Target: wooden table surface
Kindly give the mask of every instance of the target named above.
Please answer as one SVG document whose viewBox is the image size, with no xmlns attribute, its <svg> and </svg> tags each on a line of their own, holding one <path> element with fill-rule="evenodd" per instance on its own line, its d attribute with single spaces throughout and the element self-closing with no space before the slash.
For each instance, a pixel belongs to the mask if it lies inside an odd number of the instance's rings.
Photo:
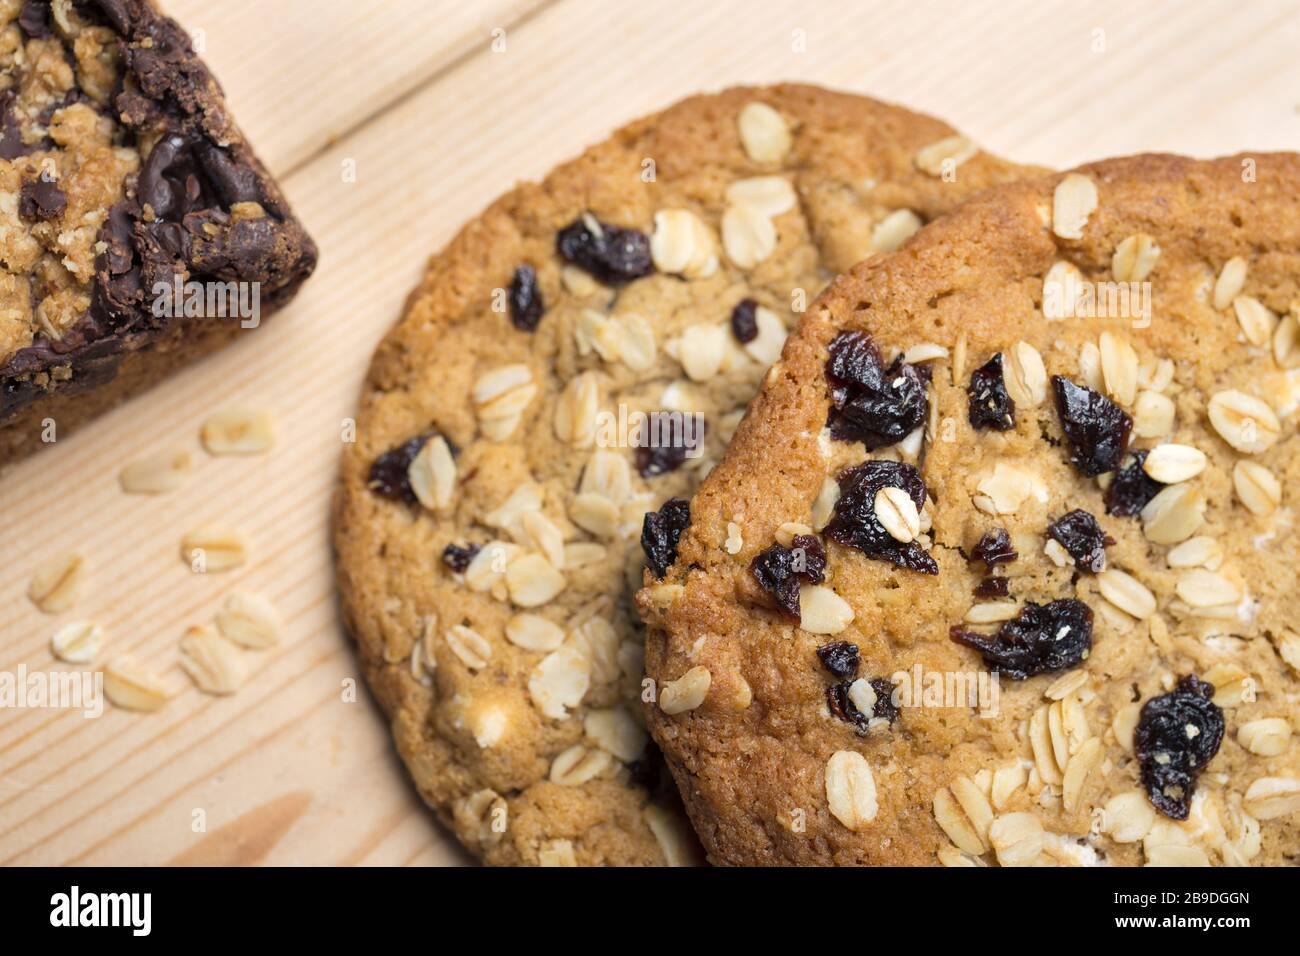
<svg viewBox="0 0 1300 956">
<path fill-rule="evenodd" d="M 1170 150 L 1205 156 L 1247 149 L 1295 149 L 1300 142 L 1300 15 L 1289 2 L 999 2 L 700 0 L 331 0 L 169 0 L 166 7 L 192 31 L 228 92 L 234 113 L 321 246 L 321 267 L 291 307 L 261 330 L 13 470 L 0 483 L 0 671 L 53 670 L 49 636 L 67 618 L 97 618 L 110 634 L 104 657 L 127 652 L 166 673 L 181 693 L 157 714 L 140 715 L 109 709 L 97 720 L 64 711 L 0 708 L 0 863 L 444 864 L 468 862 L 413 795 L 364 688 L 352 702 L 343 689 L 360 675 L 340 628 L 333 591 L 326 521 L 344 420 L 351 414 L 369 356 L 430 255 L 467 219 L 519 179 L 536 177 L 629 120 L 691 93 L 739 83 L 800 79 L 870 94 L 939 115 L 1003 156 L 1057 166 L 1141 150 Z M 222 596 L 235 585 L 261 591 L 276 602 L 288 622 L 284 644 L 258 658 L 247 686 L 231 699 L 195 692 L 176 666 L 176 641 L 186 625 L 209 621 Z M 115 480 L 121 464 L 163 445 L 197 446 L 197 430 L 208 409 L 235 401 L 271 406 L 280 427 L 276 451 L 259 459 L 205 458 L 184 490 L 161 498 L 126 497 Z M 231 575 L 195 576 L 178 560 L 179 531 L 213 519 L 247 528 L 255 542 L 252 561 Z M 32 567 L 46 557 L 74 549 L 86 554 L 92 573 L 78 608 L 57 617 L 40 615 L 23 596 Z"/>
</svg>

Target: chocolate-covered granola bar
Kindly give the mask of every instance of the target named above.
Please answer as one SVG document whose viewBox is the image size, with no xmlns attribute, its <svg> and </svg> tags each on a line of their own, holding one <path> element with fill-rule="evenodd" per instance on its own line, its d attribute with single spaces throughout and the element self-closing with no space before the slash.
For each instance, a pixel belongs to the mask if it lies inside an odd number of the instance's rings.
<svg viewBox="0 0 1300 956">
<path fill-rule="evenodd" d="M 220 346 L 285 304 L 314 268 L 317 250 L 228 114 L 220 87 L 196 54 L 184 29 L 143 0 L 0 0 L 0 466 L 10 463 L 168 374 L 177 365 Z"/>
</svg>

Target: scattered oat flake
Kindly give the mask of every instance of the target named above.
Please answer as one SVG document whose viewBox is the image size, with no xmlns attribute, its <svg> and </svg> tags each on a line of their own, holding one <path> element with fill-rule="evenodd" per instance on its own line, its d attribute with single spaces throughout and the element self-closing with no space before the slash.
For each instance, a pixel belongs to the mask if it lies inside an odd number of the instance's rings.
<svg viewBox="0 0 1300 956">
<path fill-rule="evenodd" d="M 123 467 L 119 473 L 119 485 L 126 494 L 161 495 L 177 490 L 184 484 L 193 468 L 192 454 L 185 448 L 172 447 L 155 452 L 132 462 Z"/>
<path fill-rule="evenodd" d="M 70 553 L 51 558 L 39 566 L 30 581 L 27 594 L 32 603 L 45 613 L 56 614 L 70 609 L 80 597 L 86 571 L 86 562 L 80 554 Z"/>
<path fill-rule="evenodd" d="M 274 422 L 269 409 L 244 406 L 236 406 L 215 413 L 202 424 L 200 435 L 204 447 L 211 455 L 251 455 L 264 453 L 270 449 L 274 442 Z"/>
</svg>

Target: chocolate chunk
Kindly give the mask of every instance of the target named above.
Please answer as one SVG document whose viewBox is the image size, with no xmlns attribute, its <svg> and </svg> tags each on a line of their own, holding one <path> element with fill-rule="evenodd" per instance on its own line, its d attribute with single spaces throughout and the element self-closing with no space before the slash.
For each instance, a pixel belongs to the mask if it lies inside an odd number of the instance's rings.
<svg viewBox="0 0 1300 956">
<path fill-rule="evenodd" d="M 757 303 L 753 298 L 744 298 L 733 309 L 730 320 L 732 332 L 737 341 L 743 344 L 753 341 L 758 336 L 758 329 L 756 317 Z"/>
<path fill-rule="evenodd" d="M 1093 477 L 1118 468 L 1127 447 L 1133 422 L 1130 416 L 1108 398 L 1090 389 L 1077 385 L 1061 376 L 1053 376 L 1052 380 L 1058 411 L 1064 432 L 1072 450 L 1071 462 L 1084 476 Z"/>
<path fill-rule="evenodd" d="M 1132 452 L 1128 464 L 1116 472 L 1105 491 L 1104 498 L 1107 514 L 1124 517 L 1137 516 L 1165 485 L 1151 478 L 1144 469 L 1143 465 L 1148 454 L 1146 450 Z"/>
<path fill-rule="evenodd" d="M 792 540 L 790 548 L 777 543 L 755 556 L 749 568 L 753 577 L 779 608 L 796 621 L 801 619 L 800 588 L 803 583 L 818 584 L 823 581 L 827 558 L 821 540 L 814 535 L 797 535 Z"/>
<path fill-rule="evenodd" d="M 0 159 L 11 161 L 34 152 L 35 146 L 24 142 L 21 124 L 13 112 L 13 104 L 17 94 L 13 89 L 0 90 Z"/>
<path fill-rule="evenodd" d="M 668 569 L 676 560 L 678 546 L 681 536 L 690 525 L 689 501 L 678 498 L 672 498 L 665 502 L 657 512 L 647 512 L 644 517 L 641 538 L 641 545 L 649 567 L 656 579 L 662 579 Z"/>
<path fill-rule="evenodd" d="M 857 645 L 847 641 L 836 641 L 827 643 L 817 648 L 816 653 L 823 666 L 833 675 L 840 678 L 849 678 L 855 676 L 858 670 L 860 662 L 860 652 Z"/>
<path fill-rule="evenodd" d="M 989 570 L 999 563 L 1013 562 L 1018 558 L 1018 554 L 1012 545 L 1009 533 L 1003 528 L 998 527 L 989 530 L 981 538 L 972 552 L 971 560 L 983 561 Z"/>
<path fill-rule="evenodd" d="M 1017 618 L 1004 622 L 994 636 L 990 637 L 955 626 L 950 629 L 950 638 L 955 642 L 979 651 L 986 665 L 1015 680 L 1022 680 L 1038 674 L 1074 667 L 1086 659 L 1091 649 L 1093 613 L 1089 607 L 1076 599 L 1060 599 L 1043 606 L 1027 601 Z"/>
<path fill-rule="evenodd" d="M 928 408 L 926 385 L 928 371 L 903 363 L 901 355 L 886 369 L 878 350 L 870 336 L 863 332 L 844 332 L 831 342 L 825 373 L 831 385 L 832 406 L 828 418 L 832 438 L 843 441 L 862 441 L 869 450 L 897 443 L 924 423 Z"/>
<path fill-rule="evenodd" d="M 508 301 L 512 322 L 520 331 L 531 332 L 536 329 L 544 313 L 544 302 L 537 280 L 536 272 L 532 266 L 526 263 L 516 267 L 508 292 Z"/>
<path fill-rule="evenodd" d="M 27 0 L 20 11 L 18 19 L 18 25 L 27 37 L 33 39 L 47 39 L 51 34 L 51 8 L 49 0 Z"/>
<path fill-rule="evenodd" d="M 884 460 L 872 460 L 842 472 L 838 479 L 841 493 L 824 533 L 833 540 L 857 549 L 871 557 L 890 562 L 898 566 L 928 574 L 938 574 L 937 562 L 916 542 L 900 543 L 887 531 L 875 514 L 875 495 L 884 487 L 896 487 L 905 491 L 920 512 L 926 497 L 926 489 L 919 472 L 912 465 Z"/>
<path fill-rule="evenodd" d="M 109 25 L 118 33 L 125 36 L 131 33 L 132 17 L 124 0 L 90 0 L 97 7 Z"/>
<path fill-rule="evenodd" d="M 639 231 L 617 227 L 595 221 L 593 217 L 584 216 L 562 229 L 557 236 L 557 250 L 564 259 L 583 269 L 605 284 L 620 284 L 648 275 L 654 270 L 649 237 Z"/>
<path fill-rule="evenodd" d="M 1165 816 L 1178 820 L 1187 819 L 1198 775 L 1218 752 L 1225 730 L 1224 712 L 1212 702 L 1214 687 L 1189 674 L 1183 677 L 1171 693 L 1152 698 L 1143 705 L 1134 734 L 1134 752 L 1140 764 L 1142 781 L 1151 804 Z"/>
<path fill-rule="evenodd" d="M 972 373 L 968 391 L 968 417 L 971 425 L 977 429 L 992 429 L 1005 432 L 1014 428 L 1015 404 L 1005 387 L 1002 355 L 998 352 L 985 364 Z"/>
<path fill-rule="evenodd" d="M 408 478 L 408 469 L 423 447 L 433 436 L 440 434 L 435 430 L 429 430 L 378 456 L 373 463 L 369 472 L 368 485 L 373 492 L 390 499 L 415 504 L 418 500 Z M 456 449 L 448 442 L 454 455 Z"/>
<path fill-rule="evenodd" d="M 197 163 L 221 207 L 227 210 L 239 203 L 252 202 L 261 202 L 263 198 L 256 173 L 250 166 L 235 161 L 226 150 L 205 139 L 194 144 L 194 152 Z"/>
<path fill-rule="evenodd" d="M 19 216 L 26 220 L 50 221 L 61 217 L 66 207 L 66 196 L 57 183 L 40 176 L 33 180 L 25 181 L 21 187 L 19 205 Z"/>
<path fill-rule="evenodd" d="M 1009 595 L 1009 581 L 1006 577 L 988 576 L 978 583 L 973 590 L 974 596 L 985 600 L 1007 598 Z"/>
<path fill-rule="evenodd" d="M 453 544 L 447 545 L 442 554 L 441 559 L 445 566 L 457 573 L 464 573 L 471 562 L 481 549 L 481 545 L 472 543 L 464 546 Z"/>
<path fill-rule="evenodd" d="M 1094 573 L 1100 572 L 1105 566 L 1105 546 L 1115 544 L 1113 539 L 1106 535 L 1093 515 L 1081 509 L 1075 509 L 1048 526 L 1048 534 L 1062 545 L 1075 561 L 1077 566 L 1082 570 Z"/>
<path fill-rule="evenodd" d="M 705 426 L 702 418 L 685 418 L 668 412 L 655 412 L 650 415 L 639 439 L 647 443 L 636 446 L 634 453 L 634 462 L 639 474 L 647 479 L 675 471 L 704 444 Z"/>
<path fill-rule="evenodd" d="M 192 148 L 193 144 L 182 136 L 173 134 L 160 139 L 148 155 L 141 169 L 138 184 L 139 202 L 150 209 L 155 220 L 163 222 L 179 222 L 187 212 L 211 204 L 205 201 L 203 183 L 199 176 Z"/>
</svg>

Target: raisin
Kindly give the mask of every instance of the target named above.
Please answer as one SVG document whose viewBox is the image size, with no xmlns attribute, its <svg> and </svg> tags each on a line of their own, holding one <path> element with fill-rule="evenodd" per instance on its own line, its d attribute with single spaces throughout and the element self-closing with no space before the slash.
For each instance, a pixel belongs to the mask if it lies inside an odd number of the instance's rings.
<svg viewBox="0 0 1300 956">
<path fill-rule="evenodd" d="M 441 557 L 443 563 L 455 573 L 464 573 L 473 559 L 480 551 L 482 546 L 478 544 L 470 544 L 463 546 L 453 544 L 446 545 Z"/>
<path fill-rule="evenodd" d="M 635 229 L 626 229 L 596 222 L 593 217 L 583 216 L 559 231 L 556 241 L 557 250 L 564 259 L 586 271 L 605 284 L 620 284 L 651 274 L 653 267 L 649 237 Z"/>
<path fill-rule="evenodd" d="M 818 584 L 825 580 L 826 555 L 821 540 L 814 535 L 796 535 L 789 548 L 777 543 L 757 555 L 751 563 L 750 570 L 755 580 L 770 595 L 777 606 L 797 621 L 801 617 L 799 597 L 801 583 Z"/>
<path fill-rule="evenodd" d="M 917 469 L 908 464 L 883 460 L 872 460 L 842 472 L 838 479 L 841 495 L 834 507 L 834 513 L 825 530 L 828 537 L 846 546 L 856 548 L 871 557 L 890 562 L 898 566 L 928 574 L 938 574 L 937 562 L 916 542 L 903 543 L 896 540 L 884 527 L 875 514 L 874 501 L 878 491 L 886 487 L 899 487 L 910 496 L 919 511 L 923 506 L 926 496 L 925 485 Z"/>
<path fill-rule="evenodd" d="M 430 439 L 440 433 L 431 429 L 376 457 L 369 472 L 368 485 L 371 490 L 384 497 L 414 505 L 418 500 L 410 484 L 407 473 L 411 463 Z M 447 441 L 453 455 L 457 453 L 456 447 Z"/>
<path fill-rule="evenodd" d="M 1116 472 L 1105 492 L 1104 498 L 1107 514 L 1124 517 L 1137 516 L 1165 485 L 1151 478 L 1144 470 L 1143 465 L 1148 453 L 1145 449 L 1133 453 L 1128 464 Z"/>
<path fill-rule="evenodd" d="M 662 754 L 659 749 L 651 744 L 647 744 L 641 755 L 627 765 L 630 777 L 629 782 L 634 786 L 652 793 L 666 793 L 666 781 L 672 781 L 667 773 Z"/>
<path fill-rule="evenodd" d="M 921 425 L 926 417 L 928 406 L 926 387 L 928 370 L 903 363 L 901 355 L 885 369 L 880 354 L 870 336 L 862 332 L 844 332 L 830 344 L 830 356 L 824 371 L 831 385 L 832 406 L 828 418 L 832 437 L 841 441 L 861 441 L 871 450 L 897 443 Z"/>
<path fill-rule="evenodd" d="M 703 445 L 705 430 L 702 417 L 697 418 L 679 418 L 668 413 L 655 412 L 650 417 L 651 425 L 641 431 L 648 435 L 649 444 L 636 446 L 634 453 L 634 462 L 638 472 L 643 477 L 649 478 L 669 473 L 676 470 Z M 665 436 L 668 440 L 667 444 L 661 443 Z M 700 427 L 693 427 L 698 420 Z M 683 422 L 679 427 L 675 422 Z"/>
<path fill-rule="evenodd" d="M 824 667 L 833 675 L 840 678 L 852 677 L 856 675 L 860 662 L 860 652 L 857 645 L 847 641 L 838 641 L 828 643 L 817 648 L 817 655 Z"/>
<path fill-rule="evenodd" d="M 887 678 L 872 678 L 868 681 L 876 695 L 876 701 L 871 714 L 863 714 L 855 705 L 849 695 L 853 681 L 847 680 L 827 686 L 826 695 L 827 705 L 832 715 L 841 720 L 853 724 L 856 732 L 861 736 L 866 736 L 869 731 L 869 724 L 872 719 L 885 719 L 891 724 L 898 719 L 900 711 L 893 699 L 895 687 Z"/>
<path fill-rule="evenodd" d="M 989 576 L 980 581 L 973 590 L 974 596 L 983 599 L 996 599 L 1009 597 L 1009 579 L 1003 577 Z"/>
<path fill-rule="evenodd" d="M 1043 606 L 1027 601 L 1017 618 L 1004 622 L 995 636 L 988 636 L 965 630 L 958 626 L 951 627 L 950 638 L 955 642 L 979 651 L 986 665 L 1015 680 L 1022 680 L 1041 673 L 1074 667 L 1086 658 L 1091 649 L 1093 613 L 1087 605 L 1075 599 L 1060 599 Z"/>
<path fill-rule="evenodd" d="M 1127 447 L 1133 422 L 1130 416 L 1108 398 L 1090 389 L 1078 385 L 1061 376 L 1053 376 L 1052 380 L 1057 406 L 1063 429 L 1072 451 L 1070 460 L 1076 469 L 1086 476 L 1093 477 L 1118 468 Z"/>
<path fill-rule="evenodd" d="M 992 528 L 983 535 L 972 553 L 971 560 L 982 560 L 990 571 L 998 563 L 1013 562 L 1018 558 L 1018 554 L 1012 545 L 1009 533 L 1003 528 Z"/>
<path fill-rule="evenodd" d="M 758 336 L 758 329 L 756 317 L 757 303 L 753 298 L 745 298 L 736 305 L 731 314 L 731 329 L 735 338 L 742 344 L 751 342 Z"/>
<path fill-rule="evenodd" d="M 650 568 L 657 579 L 662 579 L 668 569 L 676 560 L 678 544 L 683 533 L 690 525 L 689 501 L 678 498 L 672 498 L 665 502 L 657 512 L 647 512 L 644 517 L 641 538 L 641 545 Z"/>
<path fill-rule="evenodd" d="M 1065 548 L 1081 570 L 1096 573 L 1105 568 L 1105 546 L 1115 544 L 1114 539 L 1106 535 L 1093 515 L 1081 509 L 1075 509 L 1048 526 L 1048 534 Z"/>
<path fill-rule="evenodd" d="M 991 428 L 998 431 L 1007 431 L 1014 428 L 1015 404 L 1006 389 L 1003 370 L 1002 353 L 997 353 L 985 364 L 972 373 L 968 391 L 969 402 L 968 417 L 971 425 L 977 429 Z"/>
<path fill-rule="evenodd" d="M 544 301 L 538 284 L 535 270 L 531 265 L 523 264 L 516 269 L 509 288 L 508 301 L 512 322 L 520 331 L 531 332 L 536 329 L 544 313 Z"/>
<path fill-rule="evenodd" d="M 1143 706 L 1134 735 L 1134 751 L 1140 763 L 1142 782 L 1152 805 L 1164 815 L 1177 820 L 1186 820 L 1198 775 L 1218 751 L 1224 734 L 1225 724 L 1222 710 L 1212 702 L 1214 687 L 1189 674 L 1183 677 L 1172 692 L 1148 700 Z"/>
<path fill-rule="evenodd" d="M 900 717 L 900 709 L 893 699 L 896 688 L 894 684 L 886 678 L 872 678 L 869 682 L 876 693 L 876 702 L 872 717 L 886 719 L 892 724 Z"/>
</svg>

